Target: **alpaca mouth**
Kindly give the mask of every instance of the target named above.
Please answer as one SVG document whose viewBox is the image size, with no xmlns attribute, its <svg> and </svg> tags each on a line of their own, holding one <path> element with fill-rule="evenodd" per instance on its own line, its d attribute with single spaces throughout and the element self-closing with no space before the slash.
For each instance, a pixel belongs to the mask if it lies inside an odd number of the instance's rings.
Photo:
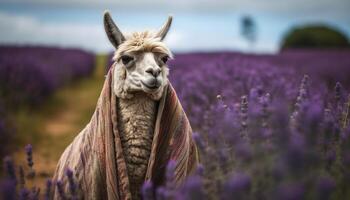
<svg viewBox="0 0 350 200">
<path fill-rule="evenodd" d="M 148 84 L 145 82 L 141 80 L 142 85 L 146 87 L 147 89 L 152 90 L 157 90 L 159 88 L 161 84 L 160 84 L 156 81 L 155 80 L 154 84 Z"/>
</svg>

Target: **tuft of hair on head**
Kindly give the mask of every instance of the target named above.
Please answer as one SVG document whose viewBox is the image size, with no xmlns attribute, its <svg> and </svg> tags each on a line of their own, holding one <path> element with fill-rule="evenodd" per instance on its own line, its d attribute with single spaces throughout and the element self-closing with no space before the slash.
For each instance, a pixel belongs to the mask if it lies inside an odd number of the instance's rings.
<svg viewBox="0 0 350 200">
<path fill-rule="evenodd" d="M 113 59 L 115 61 L 117 61 L 120 57 L 120 56 L 124 54 L 128 54 L 138 52 L 148 52 L 165 54 L 169 56 L 169 58 L 173 58 L 173 56 L 171 52 L 167 46 L 163 43 L 159 37 L 155 37 L 154 33 L 153 33 L 149 31 L 146 31 L 142 32 L 136 32 L 127 37 L 126 41 L 121 44 L 115 52 Z"/>
</svg>

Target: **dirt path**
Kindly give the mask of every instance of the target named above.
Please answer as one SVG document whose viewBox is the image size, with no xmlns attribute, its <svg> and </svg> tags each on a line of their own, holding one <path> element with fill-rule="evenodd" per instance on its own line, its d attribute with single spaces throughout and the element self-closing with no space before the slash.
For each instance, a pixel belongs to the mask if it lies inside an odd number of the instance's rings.
<svg viewBox="0 0 350 200">
<path fill-rule="evenodd" d="M 44 186 L 45 180 L 53 174 L 57 162 L 60 156 L 66 147 L 73 139 L 84 127 L 89 121 L 92 115 L 100 93 L 104 79 L 106 60 L 106 56 L 97 56 L 96 67 L 93 76 L 80 80 L 59 90 L 50 100 L 37 111 L 18 113 L 17 117 L 18 125 L 17 131 L 19 134 L 18 139 L 20 144 L 32 143 L 34 151 L 34 166 L 38 175 L 35 181 L 36 185 Z M 25 156 L 23 148 L 17 150 L 14 156 L 17 164 L 25 165 Z"/>
</svg>

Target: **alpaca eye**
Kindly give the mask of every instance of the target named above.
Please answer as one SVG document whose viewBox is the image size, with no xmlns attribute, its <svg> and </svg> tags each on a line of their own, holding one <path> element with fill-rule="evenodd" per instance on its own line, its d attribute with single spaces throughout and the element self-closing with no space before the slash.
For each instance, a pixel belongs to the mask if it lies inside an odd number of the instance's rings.
<svg viewBox="0 0 350 200">
<path fill-rule="evenodd" d="M 134 60 L 134 58 L 130 56 L 125 55 L 121 57 L 121 59 L 124 65 L 126 65 L 130 63 L 130 62 Z"/>
<path fill-rule="evenodd" d="M 166 64 L 169 58 L 168 56 L 165 56 L 161 58 L 162 62 L 165 64 Z"/>
</svg>

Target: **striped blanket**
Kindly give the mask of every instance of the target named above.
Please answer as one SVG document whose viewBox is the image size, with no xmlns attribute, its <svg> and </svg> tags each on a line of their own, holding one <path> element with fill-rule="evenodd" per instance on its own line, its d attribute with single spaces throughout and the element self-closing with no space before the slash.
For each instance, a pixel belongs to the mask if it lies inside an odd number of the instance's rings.
<svg viewBox="0 0 350 200">
<path fill-rule="evenodd" d="M 124 156 L 119 133 L 117 127 L 116 97 L 113 93 L 113 66 L 108 73 L 94 113 L 91 120 L 83 130 L 79 133 L 71 144 L 66 148 L 59 161 L 53 178 L 55 182 L 59 181 L 62 189 L 61 192 L 56 186 L 53 191 L 54 199 L 60 199 L 60 193 L 64 192 L 68 194 L 71 188 L 69 186 L 69 180 L 66 175 L 66 168 L 73 170 L 75 183 L 80 196 L 84 199 L 103 199 L 118 200 L 131 199 L 131 195 L 129 187 L 129 180 Z M 175 177 L 175 183 L 180 184 L 196 167 L 198 163 L 198 154 L 196 146 L 192 138 L 192 131 L 189 122 L 173 88 L 169 83 L 159 104 L 150 158 L 148 164 L 145 180 L 152 180 L 155 186 L 159 186 L 165 184 L 165 171 L 168 160 L 176 160 Z"/>
</svg>

